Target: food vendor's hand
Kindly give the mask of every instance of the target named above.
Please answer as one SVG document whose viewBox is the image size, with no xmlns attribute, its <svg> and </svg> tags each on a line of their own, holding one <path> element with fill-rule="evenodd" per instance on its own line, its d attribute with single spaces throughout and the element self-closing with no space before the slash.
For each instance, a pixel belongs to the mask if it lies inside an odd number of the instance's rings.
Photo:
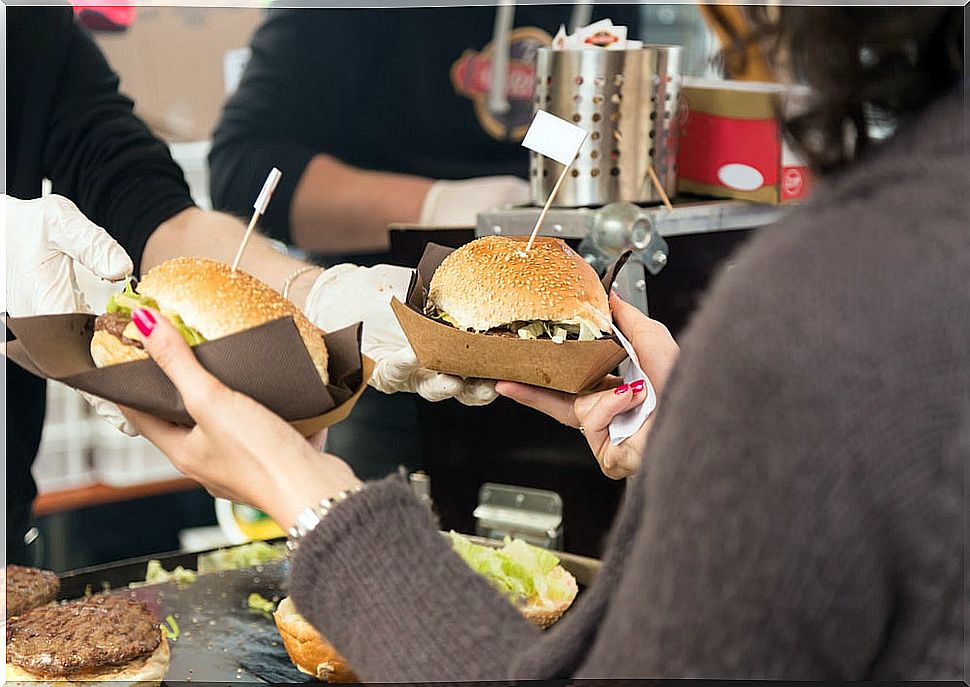
<svg viewBox="0 0 970 687">
<path fill-rule="evenodd" d="M 611 444 L 608 429 L 610 421 L 617 415 L 642 403 L 648 397 L 643 382 L 620 385 L 621 379 L 613 378 L 604 382 L 605 390 L 578 395 L 568 394 L 512 382 L 499 382 L 496 387 L 499 394 L 541 411 L 569 426 L 581 428 L 604 474 L 614 479 L 620 479 L 636 473 L 639 469 L 653 422 L 653 415 L 647 420 L 637 433 L 615 446 Z M 679 348 L 664 326 L 644 315 L 634 307 L 625 303 L 613 293 L 611 303 L 615 322 L 636 350 L 640 364 L 659 396 L 678 357 Z"/>
<path fill-rule="evenodd" d="M 452 181 L 448 180 L 439 180 L 432 185 L 423 202 L 419 223 L 423 225 L 438 226 L 475 226 L 478 212 L 509 206 L 528 203 L 531 197 L 529 183 L 517 177 L 510 175 L 483 177 Z"/>
<path fill-rule="evenodd" d="M 404 301 L 413 270 L 384 264 L 369 268 L 343 264 L 325 270 L 310 290 L 305 307 L 306 316 L 325 331 L 333 331 L 360 321 L 364 323 L 362 337 L 362 351 L 375 361 L 375 369 L 369 384 L 384 393 L 413 392 L 432 402 L 453 398 L 466 405 L 486 405 L 496 398 L 493 381 L 466 379 L 429 370 L 421 367 L 390 306 L 392 295 Z"/>
<path fill-rule="evenodd" d="M 188 428 L 127 408 L 122 409 L 140 432 L 166 454 L 179 471 L 201 483 L 212 495 L 247 504 L 264 511 L 281 526 L 288 528 L 301 511 L 360 483 L 348 465 L 334 456 L 323 454 L 282 419 L 252 399 L 228 388 L 202 367 L 185 341 L 169 322 L 153 310 L 142 308 L 133 311 L 132 319 L 143 335 L 145 349 L 175 385 L 196 425 Z"/>
<path fill-rule="evenodd" d="M 132 261 L 121 246 L 102 228 L 88 220 L 72 202 L 63 196 L 52 194 L 39 199 L 23 200 L 2 195 L 7 234 L 5 244 L 8 251 L 5 302 L 0 305 L 0 309 L 16 317 L 92 311 L 78 285 L 75 265 L 80 264 L 102 279 L 114 282 L 129 276 L 133 270 Z M 130 435 L 136 434 L 114 404 L 82 392 L 77 392 L 95 408 L 96 413 L 118 429 Z"/>
</svg>

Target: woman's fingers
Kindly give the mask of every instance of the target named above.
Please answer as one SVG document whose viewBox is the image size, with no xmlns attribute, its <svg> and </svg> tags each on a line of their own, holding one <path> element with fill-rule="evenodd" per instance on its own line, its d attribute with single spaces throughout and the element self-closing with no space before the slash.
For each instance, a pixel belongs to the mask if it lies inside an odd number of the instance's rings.
<svg viewBox="0 0 970 687">
<path fill-rule="evenodd" d="M 132 313 L 132 320 L 142 336 L 142 343 L 149 354 L 171 380 L 181 395 L 189 414 L 198 421 L 200 415 L 204 414 L 205 409 L 213 406 L 216 395 L 226 389 L 216 378 L 203 368 L 179 332 L 163 317 L 156 311 L 149 308 L 135 308 Z"/>
<path fill-rule="evenodd" d="M 576 418 L 573 408 L 575 396 L 573 395 L 515 382 L 500 381 L 496 384 L 495 389 L 498 394 L 549 415 L 563 424 L 574 427 L 579 427 L 579 422 Z"/>
<path fill-rule="evenodd" d="M 608 427 L 614 417 L 642 403 L 646 398 L 645 385 L 642 379 L 633 383 L 620 385 L 613 390 L 577 397 L 574 404 L 575 415 L 582 427 L 594 451 L 598 451 L 601 447 L 604 439 L 608 441 Z"/>
<path fill-rule="evenodd" d="M 584 396 L 577 397 L 575 403 L 575 414 L 589 437 L 590 431 L 607 431 L 610 423 L 615 416 L 640 404 L 647 398 L 646 389 L 644 380 L 640 380 L 621 385 L 612 390 Z"/>
<path fill-rule="evenodd" d="M 327 434 L 327 430 L 326 428 L 306 438 L 308 442 L 316 451 L 323 452 L 326 441 Z"/>
<path fill-rule="evenodd" d="M 610 297 L 611 309 L 617 326 L 631 343 L 636 351 L 641 366 L 659 393 L 679 355 L 679 347 L 665 326 L 659 322 L 648 317 L 635 307 L 622 301 L 614 291 Z"/>
</svg>

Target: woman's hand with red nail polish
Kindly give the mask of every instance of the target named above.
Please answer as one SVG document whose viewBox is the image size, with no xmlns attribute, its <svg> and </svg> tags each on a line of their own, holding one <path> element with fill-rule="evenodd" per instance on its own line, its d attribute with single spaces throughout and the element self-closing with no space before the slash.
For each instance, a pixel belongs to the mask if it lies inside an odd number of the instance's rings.
<svg viewBox="0 0 970 687">
<path fill-rule="evenodd" d="M 605 379 L 596 392 L 574 395 L 512 382 L 500 382 L 495 386 L 498 393 L 545 413 L 572 427 L 581 428 L 604 474 L 617 480 L 636 473 L 640 466 L 653 420 L 652 416 L 637 433 L 614 447 L 609 439 L 609 424 L 615 416 L 644 402 L 646 383 L 642 378 L 625 385 L 617 377 Z M 664 326 L 644 315 L 634 307 L 622 301 L 616 293 L 612 291 L 610 300 L 615 322 L 634 347 L 641 365 L 659 395 L 679 354 L 677 345 Z"/>
<path fill-rule="evenodd" d="M 145 349 L 175 385 L 196 425 L 188 428 L 127 408 L 121 410 L 141 433 L 164 452 L 180 471 L 199 482 L 212 494 L 256 507 L 267 513 L 281 526 L 288 529 L 299 512 L 360 483 L 349 467 L 337 457 L 321 453 L 322 434 L 306 440 L 287 423 L 257 402 L 227 387 L 203 368 L 181 335 L 166 319 L 150 309 L 138 308 L 131 315 L 142 336 Z"/>
</svg>

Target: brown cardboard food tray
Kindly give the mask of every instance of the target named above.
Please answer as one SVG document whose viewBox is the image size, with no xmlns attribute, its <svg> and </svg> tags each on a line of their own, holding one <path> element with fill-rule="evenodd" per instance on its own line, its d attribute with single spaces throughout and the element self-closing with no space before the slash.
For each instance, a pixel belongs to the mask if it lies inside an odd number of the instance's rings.
<svg viewBox="0 0 970 687">
<path fill-rule="evenodd" d="M 349 413 L 363 391 L 373 368 L 373 362 L 360 352 L 361 323 L 324 335 L 329 357 L 330 384 L 323 384 L 291 317 L 284 317 L 236 334 L 199 344 L 192 349 L 203 366 L 228 386 L 253 398 L 275 412 L 306 436 L 343 420 Z M 90 341 L 93 335 L 95 315 L 74 313 L 20 318 L 6 317 L 6 325 L 17 339 L 6 343 L 6 356 L 31 373 L 168 420 L 189 426 L 195 423 L 185 409 L 181 396 L 162 370 L 150 359 L 97 368 L 90 354 Z"/>
<path fill-rule="evenodd" d="M 530 340 L 473 333 L 460 330 L 426 316 L 424 310 L 431 278 L 439 265 L 454 249 L 429 243 L 411 281 L 405 303 L 393 298 L 392 308 L 422 366 L 434 370 L 461 376 L 521 382 L 571 393 L 578 393 L 598 383 L 626 357 L 625 351 L 613 337 L 592 341 L 566 341 L 560 344 L 547 340 Z M 604 289 L 608 292 L 617 274 L 627 259 L 625 254 L 603 278 Z"/>
</svg>

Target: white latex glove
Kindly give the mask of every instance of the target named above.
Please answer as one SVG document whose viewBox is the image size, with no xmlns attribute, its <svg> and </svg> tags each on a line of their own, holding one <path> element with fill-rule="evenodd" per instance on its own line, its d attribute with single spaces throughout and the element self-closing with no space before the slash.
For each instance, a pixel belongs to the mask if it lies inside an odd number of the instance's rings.
<svg viewBox="0 0 970 687">
<path fill-rule="evenodd" d="M 1 309 L 16 317 L 77 312 L 92 312 L 78 285 L 75 264 L 81 264 L 103 280 L 114 282 L 129 276 L 133 270 L 132 261 L 123 249 L 105 230 L 88 220 L 72 202 L 63 196 L 51 195 L 31 200 L 21 200 L 2 194 L 5 220 L 6 280 Z M 101 417 L 120 430 L 133 436 L 137 433 L 112 403 L 79 391 Z"/>
<path fill-rule="evenodd" d="M 528 203 L 531 197 L 529 182 L 514 176 L 492 176 L 453 181 L 447 180 L 436 181 L 431 187 L 424 201 L 419 221 L 421 225 L 440 226 L 474 226 L 477 221 L 477 213 L 509 205 L 518 205 Z"/>
<path fill-rule="evenodd" d="M 414 392 L 431 402 L 454 398 L 467 406 L 486 405 L 497 397 L 492 380 L 466 379 L 421 368 L 390 306 L 392 296 L 405 300 L 412 270 L 398 266 L 380 265 L 371 268 L 342 264 L 326 269 L 311 288 L 306 301 L 305 312 L 314 323 L 326 331 L 333 331 L 360 321 L 364 323 L 362 337 L 362 352 L 375 360 L 375 369 L 369 384 L 383 393 Z"/>
</svg>

